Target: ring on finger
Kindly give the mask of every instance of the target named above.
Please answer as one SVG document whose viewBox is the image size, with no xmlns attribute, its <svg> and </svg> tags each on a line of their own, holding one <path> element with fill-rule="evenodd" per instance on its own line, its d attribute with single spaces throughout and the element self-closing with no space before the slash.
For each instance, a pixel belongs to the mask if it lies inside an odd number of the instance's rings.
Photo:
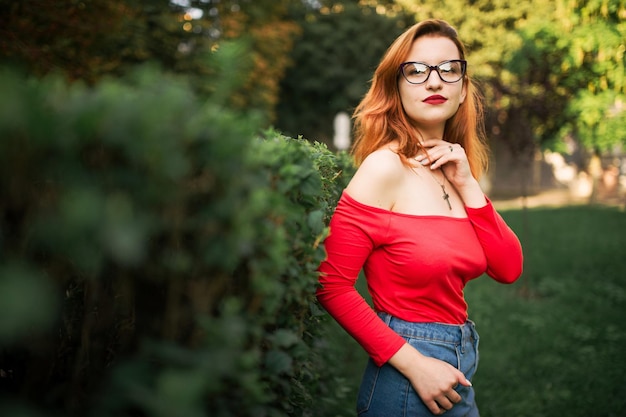
<svg viewBox="0 0 626 417">
<path fill-rule="evenodd" d="M 449 146 L 450 152 L 453 152 L 454 149 L 452 145 Z"/>
</svg>

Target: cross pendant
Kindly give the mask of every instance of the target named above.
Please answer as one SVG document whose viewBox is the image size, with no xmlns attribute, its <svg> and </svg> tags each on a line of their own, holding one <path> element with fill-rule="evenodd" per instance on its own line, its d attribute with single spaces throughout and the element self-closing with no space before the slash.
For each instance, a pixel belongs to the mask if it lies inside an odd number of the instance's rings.
<svg viewBox="0 0 626 417">
<path fill-rule="evenodd" d="M 452 209 L 451 204 L 449 200 L 449 195 L 446 191 L 444 187 L 442 185 L 441 189 L 442 188 L 443 195 L 442 197 L 446 202 L 450 210 Z"/>
</svg>

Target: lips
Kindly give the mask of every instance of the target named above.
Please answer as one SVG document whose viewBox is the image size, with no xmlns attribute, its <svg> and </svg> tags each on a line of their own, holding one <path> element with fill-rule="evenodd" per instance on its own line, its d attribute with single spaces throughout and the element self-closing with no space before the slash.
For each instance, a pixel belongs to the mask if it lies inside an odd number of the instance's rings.
<svg viewBox="0 0 626 417">
<path fill-rule="evenodd" d="M 444 97 L 439 95 L 432 95 L 423 100 L 424 103 L 436 105 L 434 104 L 441 104 L 446 102 L 448 100 Z"/>
</svg>

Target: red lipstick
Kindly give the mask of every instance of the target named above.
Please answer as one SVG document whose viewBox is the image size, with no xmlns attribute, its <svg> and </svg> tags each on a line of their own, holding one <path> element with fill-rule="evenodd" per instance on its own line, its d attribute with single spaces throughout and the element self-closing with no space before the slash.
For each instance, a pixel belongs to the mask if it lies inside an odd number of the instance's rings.
<svg viewBox="0 0 626 417">
<path fill-rule="evenodd" d="M 447 101 L 448 100 L 444 97 L 440 95 L 432 95 L 423 100 L 424 103 L 436 105 L 437 104 L 441 104 Z"/>
</svg>

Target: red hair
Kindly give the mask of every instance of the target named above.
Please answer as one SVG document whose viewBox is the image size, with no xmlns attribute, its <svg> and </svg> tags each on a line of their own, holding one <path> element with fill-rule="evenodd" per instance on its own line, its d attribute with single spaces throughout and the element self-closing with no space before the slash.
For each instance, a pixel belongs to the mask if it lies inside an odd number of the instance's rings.
<svg viewBox="0 0 626 417">
<path fill-rule="evenodd" d="M 398 152 L 404 163 L 408 165 L 408 159 L 418 154 L 423 149 L 418 138 L 419 133 L 406 114 L 401 103 L 398 87 L 399 68 L 406 58 L 415 40 L 423 36 L 435 36 L 448 38 L 457 46 L 461 59 L 465 59 L 465 49 L 455 29 L 443 20 L 426 20 L 411 27 L 396 39 L 388 49 L 375 71 L 370 88 L 356 109 L 353 116 L 355 123 L 355 139 L 352 149 L 352 153 L 358 166 L 371 153 L 394 140 L 399 142 Z M 473 174 L 477 179 L 486 170 L 488 163 L 487 149 L 485 140 L 482 98 L 467 74 L 463 78 L 467 91 L 466 97 L 453 117 L 446 121 L 443 139 L 452 143 L 459 143 L 465 150 Z"/>
</svg>

